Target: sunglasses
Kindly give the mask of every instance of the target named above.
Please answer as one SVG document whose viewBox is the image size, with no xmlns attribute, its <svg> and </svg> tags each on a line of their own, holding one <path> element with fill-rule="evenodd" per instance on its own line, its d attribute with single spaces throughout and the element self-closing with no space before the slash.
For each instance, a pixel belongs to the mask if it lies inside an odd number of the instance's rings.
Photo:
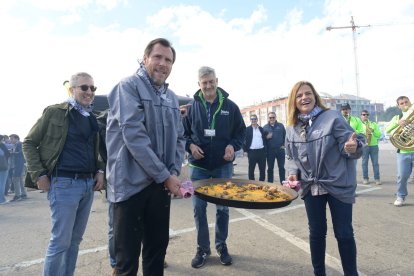
<svg viewBox="0 0 414 276">
<path fill-rule="evenodd" d="M 360 114 L 363 116 L 369 116 L 369 114 Z"/>
<path fill-rule="evenodd" d="M 251 121 L 256 120 L 257 120 L 257 118 L 252 118 L 249 120 L 253 120 Z"/>
<path fill-rule="evenodd" d="M 81 90 L 85 92 L 88 91 L 89 87 L 91 91 L 94 92 L 97 90 L 97 87 L 92 85 L 90 86 L 86 85 L 82 85 L 80 86 L 76 86 L 82 89 Z"/>
<path fill-rule="evenodd" d="M 269 119 L 275 119 L 275 117 L 269 117 Z"/>
</svg>

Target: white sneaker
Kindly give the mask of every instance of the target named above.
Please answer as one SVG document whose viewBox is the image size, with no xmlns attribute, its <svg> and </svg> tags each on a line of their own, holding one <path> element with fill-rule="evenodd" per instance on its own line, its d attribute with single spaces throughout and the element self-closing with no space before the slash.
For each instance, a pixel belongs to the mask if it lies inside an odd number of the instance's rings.
<svg viewBox="0 0 414 276">
<path fill-rule="evenodd" d="M 369 183 L 368 179 L 363 179 L 363 184 L 368 184 Z"/>
<path fill-rule="evenodd" d="M 381 185 L 382 184 L 380 180 L 376 180 L 375 183 L 377 185 Z"/>
<path fill-rule="evenodd" d="M 406 200 L 400 197 L 397 197 L 397 198 L 394 203 L 394 206 L 400 207 L 404 205 L 405 201 Z"/>
</svg>

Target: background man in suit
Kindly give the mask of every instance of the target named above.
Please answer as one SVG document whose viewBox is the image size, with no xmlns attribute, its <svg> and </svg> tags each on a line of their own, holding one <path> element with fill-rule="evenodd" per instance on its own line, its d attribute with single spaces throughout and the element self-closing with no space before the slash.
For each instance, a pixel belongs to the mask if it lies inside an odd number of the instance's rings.
<svg viewBox="0 0 414 276">
<path fill-rule="evenodd" d="M 266 157 L 266 149 L 265 151 L 266 140 L 264 131 L 262 127 L 258 125 L 257 115 L 254 114 L 250 116 L 251 124 L 250 126 L 246 128 L 246 137 L 244 145 L 244 150 L 248 155 L 248 174 L 249 180 L 255 180 L 254 170 L 255 171 L 256 164 L 258 164 L 259 170 L 259 181 L 265 181 Z"/>
</svg>

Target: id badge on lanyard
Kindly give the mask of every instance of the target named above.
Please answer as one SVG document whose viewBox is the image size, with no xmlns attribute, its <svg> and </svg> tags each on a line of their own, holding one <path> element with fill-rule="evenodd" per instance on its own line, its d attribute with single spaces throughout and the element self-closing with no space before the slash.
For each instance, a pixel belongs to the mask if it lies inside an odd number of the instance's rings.
<svg viewBox="0 0 414 276">
<path fill-rule="evenodd" d="M 204 136 L 207 137 L 215 137 L 215 129 L 204 129 Z"/>
</svg>

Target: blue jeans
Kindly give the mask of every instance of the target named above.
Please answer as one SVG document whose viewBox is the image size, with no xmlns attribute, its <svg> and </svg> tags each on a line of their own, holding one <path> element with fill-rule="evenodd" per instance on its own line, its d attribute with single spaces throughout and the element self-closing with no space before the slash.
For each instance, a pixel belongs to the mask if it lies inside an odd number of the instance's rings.
<svg viewBox="0 0 414 276">
<path fill-rule="evenodd" d="M 362 161 L 363 179 L 369 180 L 368 173 L 368 163 L 370 157 L 371 159 L 374 175 L 374 179 L 376 180 L 380 180 L 379 168 L 378 161 L 378 155 L 379 149 L 378 145 L 374 146 L 364 146 L 363 148 Z"/>
<path fill-rule="evenodd" d="M 113 228 L 113 213 L 114 203 L 108 201 L 109 205 L 108 210 L 108 247 L 110 264 L 112 268 L 115 268 L 116 264 L 115 254 Z"/>
<path fill-rule="evenodd" d="M 412 153 L 397 153 L 397 167 L 398 172 L 397 181 L 397 197 L 405 198 L 408 194 L 407 186 L 407 182 L 412 172 L 414 161 L 414 152 L 410 152 Z"/>
<path fill-rule="evenodd" d="M 197 246 L 207 252 L 210 251 L 210 245 L 209 232 L 207 218 L 207 202 L 193 195 L 192 199 L 194 211 L 194 216 L 197 232 Z M 229 210 L 227 206 L 216 205 L 216 215 L 215 238 L 215 245 L 216 249 L 225 244 L 228 236 L 229 214 Z M 189 166 L 192 181 L 213 178 L 225 178 L 229 179 L 232 177 L 233 163 L 228 163 L 218 168 L 211 170 L 200 169 L 200 168 Z"/>
<path fill-rule="evenodd" d="M 51 211 L 52 226 L 51 235 L 45 259 L 44 270 L 43 276 L 74 275 L 79 248 L 88 220 L 94 196 L 93 187 L 95 184 L 94 179 L 76 179 L 60 177 L 53 178 L 48 195 L 49 204 Z"/>
<path fill-rule="evenodd" d="M 5 189 L 8 176 L 8 170 L 4 170 L 6 171 L 0 171 L 0 203 L 2 203 L 6 201 L 5 194 Z"/>
<path fill-rule="evenodd" d="M 353 204 L 344 203 L 328 194 L 316 196 L 312 196 L 310 192 L 304 198 L 310 233 L 310 247 L 312 264 L 314 269 L 314 275 L 326 276 L 325 267 L 326 235 L 327 231 L 326 206 L 327 203 L 329 205 L 335 237 L 337 239 L 338 247 L 345 276 L 358 275 L 357 268 L 356 255 L 357 253 L 352 224 L 352 212 Z"/>
<path fill-rule="evenodd" d="M 279 179 L 281 184 L 285 179 L 285 167 L 284 169 L 285 161 L 285 150 L 281 148 L 277 149 L 268 149 L 267 156 L 267 162 L 268 168 L 267 172 L 268 176 L 268 182 L 273 183 L 274 179 L 274 172 L 275 158 L 277 161 L 278 168 L 279 174 Z"/>
</svg>

